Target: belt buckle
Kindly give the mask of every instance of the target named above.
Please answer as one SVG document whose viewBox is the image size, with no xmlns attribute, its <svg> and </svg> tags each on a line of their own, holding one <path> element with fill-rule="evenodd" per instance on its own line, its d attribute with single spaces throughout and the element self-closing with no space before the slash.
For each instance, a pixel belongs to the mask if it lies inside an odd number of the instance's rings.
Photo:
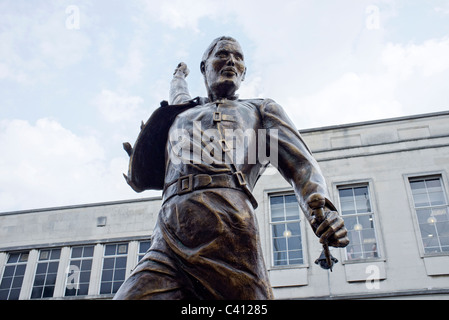
<svg viewBox="0 0 449 320">
<path fill-rule="evenodd" d="M 178 178 L 177 185 L 177 195 L 181 195 L 193 191 L 193 174 L 191 174 Z"/>
<path fill-rule="evenodd" d="M 237 178 L 238 182 L 240 186 L 244 186 L 248 184 L 247 183 L 243 173 L 241 171 L 237 171 L 236 173 L 235 171 L 235 174 Z"/>
</svg>

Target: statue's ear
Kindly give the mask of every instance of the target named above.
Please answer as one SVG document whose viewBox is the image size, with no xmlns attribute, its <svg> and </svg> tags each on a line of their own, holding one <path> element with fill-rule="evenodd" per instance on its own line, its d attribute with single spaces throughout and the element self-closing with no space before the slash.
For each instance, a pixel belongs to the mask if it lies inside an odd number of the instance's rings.
<svg viewBox="0 0 449 320">
<path fill-rule="evenodd" d="M 247 70 L 246 66 L 245 69 L 243 73 L 241 81 L 243 82 L 245 79 L 246 74 Z"/>
<path fill-rule="evenodd" d="M 205 73 L 205 63 L 203 60 L 200 65 L 200 69 L 202 74 L 204 75 Z"/>
</svg>

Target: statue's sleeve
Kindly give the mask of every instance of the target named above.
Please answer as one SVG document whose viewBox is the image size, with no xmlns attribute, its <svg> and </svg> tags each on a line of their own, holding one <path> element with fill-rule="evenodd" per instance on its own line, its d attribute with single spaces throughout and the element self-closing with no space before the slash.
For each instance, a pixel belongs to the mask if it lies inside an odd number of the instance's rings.
<svg viewBox="0 0 449 320">
<path fill-rule="evenodd" d="M 317 193 L 325 197 L 326 201 L 326 207 L 331 210 L 336 211 L 335 207 L 330 200 L 325 179 L 321 171 L 317 162 L 312 155 L 298 131 L 281 106 L 272 100 L 267 99 L 260 105 L 260 110 L 264 127 L 272 138 L 277 133 L 278 138 L 277 151 L 277 163 L 271 162 L 279 171 L 289 184 L 293 187 L 300 206 L 306 217 L 310 220 L 309 208 L 307 204 L 307 200 L 310 195 Z"/>
<path fill-rule="evenodd" d="M 191 97 L 189 93 L 187 81 L 186 82 L 185 78 L 177 75 L 175 75 L 172 80 L 170 85 L 169 100 L 169 104 L 173 105 L 177 104 L 181 104 L 186 102 L 191 99 Z"/>
</svg>

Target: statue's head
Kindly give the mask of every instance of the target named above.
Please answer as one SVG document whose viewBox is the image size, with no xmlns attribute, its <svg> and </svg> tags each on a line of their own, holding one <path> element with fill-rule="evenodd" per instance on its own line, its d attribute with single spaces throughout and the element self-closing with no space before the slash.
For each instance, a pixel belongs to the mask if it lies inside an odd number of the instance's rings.
<svg viewBox="0 0 449 320">
<path fill-rule="evenodd" d="M 209 97 L 212 101 L 221 98 L 230 98 L 234 97 L 236 92 L 239 88 L 242 81 L 244 80 L 246 72 L 246 67 L 244 61 L 244 56 L 241 48 L 239 44 L 234 38 L 228 37 L 221 37 L 214 40 L 207 49 L 203 56 L 200 67 L 205 80 L 205 82 Z"/>
</svg>

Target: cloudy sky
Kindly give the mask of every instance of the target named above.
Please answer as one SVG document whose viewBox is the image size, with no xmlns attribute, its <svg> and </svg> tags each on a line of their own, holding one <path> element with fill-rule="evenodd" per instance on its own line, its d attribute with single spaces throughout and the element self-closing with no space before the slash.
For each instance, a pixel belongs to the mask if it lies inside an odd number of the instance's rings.
<svg viewBox="0 0 449 320">
<path fill-rule="evenodd" d="M 0 212 L 146 197 L 158 194 L 153 192 L 135 193 L 125 183 L 121 173 L 127 171 L 128 157 L 121 147 L 124 141 L 135 142 L 141 120 L 147 120 L 160 101 L 168 98 L 169 83 L 175 66 L 181 61 L 185 61 L 191 70 L 188 80 L 192 96 L 206 95 L 199 67 L 201 55 L 212 40 L 220 35 L 229 35 L 238 39 L 244 51 L 248 72 L 239 94 L 241 98 L 266 97 L 274 99 L 284 107 L 299 129 L 447 110 L 449 106 L 449 1 L 445 0 L 338 0 L 284 0 L 280 1 L 254 0 L 173 0 L 131 0 L 127 1 L 95 0 L 46 0 L 38 1 L 16 0 L 0 0 Z"/>
</svg>

